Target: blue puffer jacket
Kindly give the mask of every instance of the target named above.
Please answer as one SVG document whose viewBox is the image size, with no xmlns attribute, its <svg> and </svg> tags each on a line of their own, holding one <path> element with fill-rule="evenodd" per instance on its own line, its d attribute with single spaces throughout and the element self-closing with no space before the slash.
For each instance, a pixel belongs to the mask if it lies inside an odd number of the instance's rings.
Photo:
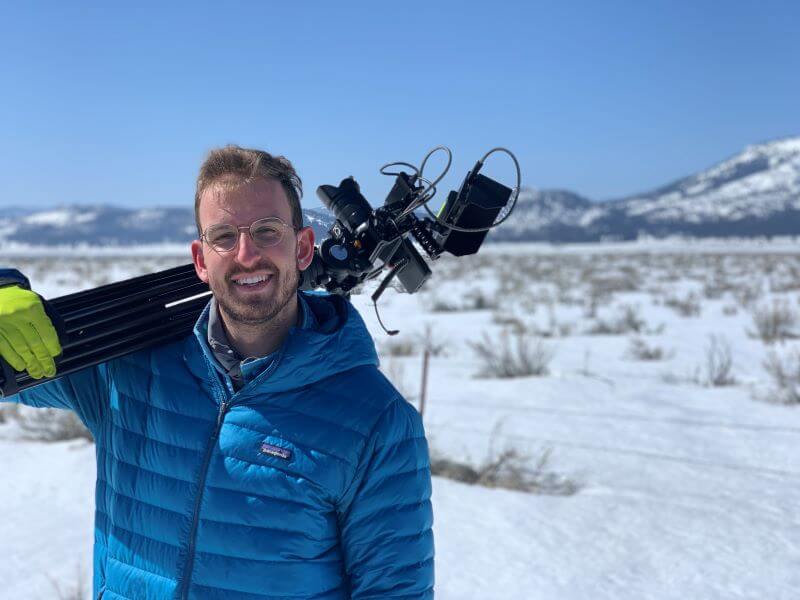
<svg viewBox="0 0 800 600">
<path fill-rule="evenodd" d="M 433 551 L 430 473 L 427 447 L 420 416 L 378 370 L 374 345 L 358 313 L 349 302 L 335 295 L 305 294 L 320 326 L 312 330 L 292 329 L 274 364 L 235 394 L 224 387 L 216 375 L 207 349 L 198 338 L 207 307 L 193 334 L 181 341 L 126 356 L 25 391 L 11 398 L 27 405 L 73 408 L 95 436 L 97 461 L 94 596 L 104 600 L 173 598 L 227 600 L 433 598 Z"/>
</svg>

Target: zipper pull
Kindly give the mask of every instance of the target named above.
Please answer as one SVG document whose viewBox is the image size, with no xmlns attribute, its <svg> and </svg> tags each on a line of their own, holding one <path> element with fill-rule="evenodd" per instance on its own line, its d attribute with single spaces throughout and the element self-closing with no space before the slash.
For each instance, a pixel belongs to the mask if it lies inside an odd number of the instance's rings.
<svg viewBox="0 0 800 600">
<path fill-rule="evenodd" d="M 217 430 L 219 430 L 221 426 L 223 419 L 229 408 L 228 401 L 223 401 L 220 406 L 220 410 L 218 414 L 217 425 Z"/>
</svg>

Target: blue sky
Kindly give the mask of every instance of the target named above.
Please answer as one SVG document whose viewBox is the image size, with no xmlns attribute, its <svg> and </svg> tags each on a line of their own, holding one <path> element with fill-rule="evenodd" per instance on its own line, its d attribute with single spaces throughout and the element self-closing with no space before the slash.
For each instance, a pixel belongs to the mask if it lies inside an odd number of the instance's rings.
<svg viewBox="0 0 800 600">
<path fill-rule="evenodd" d="M 454 151 L 454 165 L 443 185 L 455 188 L 474 161 L 496 144 L 513 149 L 522 163 L 524 186 L 568 188 L 598 201 L 643 191 L 706 167 L 740 151 L 748 144 L 800 133 L 800 54 L 797 44 L 800 2 L 631 1 L 627 2 L 260 2 L 125 3 L 9 2 L 0 6 L 0 206 L 47 206 L 70 203 L 113 203 L 130 207 L 192 204 L 195 173 L 208 148 L 232 142 L 284 154 L 295 164 L 305 184 L 305 206 L 318 206 L 315 188 L 353 174 L 373 204 L 382 203 L 391 181 L 376 173 L 381 164 L 395 159 L 418 163 L 428 149 L 443 143 Z M 511 163 L 499 155 L 486 172 L 511 183 Z M 443 164 L 433 159 L 431 173 Z"/>
</svg>

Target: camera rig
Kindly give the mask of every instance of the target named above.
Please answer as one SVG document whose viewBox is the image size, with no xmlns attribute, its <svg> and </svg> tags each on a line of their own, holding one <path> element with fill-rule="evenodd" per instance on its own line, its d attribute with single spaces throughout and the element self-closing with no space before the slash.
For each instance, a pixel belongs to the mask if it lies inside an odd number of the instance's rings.
<svg viewBox="0 0 800 600">
<path fill-rule="evenodd" d="M 429 151 L 419 168 L 404 162 L 389 163 L 381 168 L 382 174 L 395 177 L 394 185 L 380 208 L 373 209 L 352 177 L 342 180 L 339 186 L 321 185 L 316 193 L 335 218 L 328 237 L 316 248 L 311 264 L 302 274 L 300 288 L 304 290 L 322 288 L 330 292 L 349 296 L 353 288 L 389 270 L 371 297 L 377 314 L 377 301 L 395 277 L 406 292 L 416 293 L 431 275 L 427 261 L 413 245 L 415 240 L 431 261 L 446 252 L 456 256 L 474 254 L 479 250 L 489 230 L 505 221 L 514 209 L 521 185 L 521 171 L 516 157 L 505 148 L 495 148 L 486 153 L 468 173 L 457 192 L 452 190 L 436 215 L 427 206 L 453 161 L 449 148 L 441 146 Z M 54 378 L 33 379 L 25 372 L 16 372 L 0 357 L 0 395 L 11 395 L 21 390 L 139 350 L 177 340 L 188 334 L 208 301 L 210 290 L 196 275 L 193 265 L 189 264 L 67 295 L 43 303 L 57 330 L 63 351 L 55 360 L 57 374 Z M 494 152 L 504 152 L 510 156 L 516 168 L 516 187 L 512 189 L 480 173 L 485 160 Z M 432 181 L 423 176 L 424 168 L 431 156 L 440 149 L 447 153 L 447 164 L 440 175 Z M 395 166 L 409 167 L 412 173 L 386 171 Z M 420 208 L 430 215 L 420 217 Z"/>
<path fill-rule="evenodd" d="M 458 257 L 476 253 L 482 244 L 489 230 L 506 220 L 513 210 L 519 192 L 521 175 L 516 157 L 504 148 L 493 148 L 470 170 L 457 191 L 451 191 L 437 215 L 427 205 L 436 193 L 436 186 L 448 172 L 453 156 L 448 148 L 440 146 L 428 152 L 419 169 L 406 162 L 389 163 L 381 168 L 381 174 L 395 176 L 395 182 L 383 205 L 374 210 L 360 191 L 359 185 L 352 177 L 342 180 L 339 186 L 323 185 L 317 189 L 317 196 L 336 218 L 327 238 L 317 247 L 311 265 L 303 273 L 301 289 L 326 288 L 329 292 L 348 294 L 354 287 L 380 275 L 386 269 L 390 270 L 371 297 L 377 313 L 377 300 L 396 276 L 405 292 L 416 293 L 430 276 L 431 271 L 425 259 L 414 246 L 410 238 L 416 241 L 430 259 L 435 260 L 445 251 Z M 485 161 L 493 152 L 507 152 L 516 166 L 517 181 L 515 191 L 480 173 Z M 430 158 L 438 149 L 446 152 L 448 157 L 445 169 L 433 182 L 423 177 L 423 169 Z M 386 171 L 395 166 L 409 167 L 414 173 Z M 416 213 L 423 207 L 430 216 L 420 218 Z M 398 332 L 384 328 L 391 336 Z M 505 209 L 504 215 L 496 222 L 497 216 Z"/>
</svg>

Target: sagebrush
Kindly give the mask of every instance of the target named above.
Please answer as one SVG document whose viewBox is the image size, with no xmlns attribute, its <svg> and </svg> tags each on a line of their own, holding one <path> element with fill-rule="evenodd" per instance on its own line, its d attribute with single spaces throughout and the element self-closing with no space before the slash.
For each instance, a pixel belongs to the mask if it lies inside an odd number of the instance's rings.
<svg viewBox="0 0 800 600">
<path fill-rule="evenodd" d="M 512 334 L 505 329 L 496 337 L 492 339 L 486 331 L 478 342 L 470 342 L 470 346 L 481 361 L 481 366 L 478 375 L 483 377 L 496 378 L 510 378 L 532 376 L 541 376 L 549 374 L 549 365 L 554 356 L 554 350 L 543 342 L 539 337 L 522 332 Z"/>
</svg>

